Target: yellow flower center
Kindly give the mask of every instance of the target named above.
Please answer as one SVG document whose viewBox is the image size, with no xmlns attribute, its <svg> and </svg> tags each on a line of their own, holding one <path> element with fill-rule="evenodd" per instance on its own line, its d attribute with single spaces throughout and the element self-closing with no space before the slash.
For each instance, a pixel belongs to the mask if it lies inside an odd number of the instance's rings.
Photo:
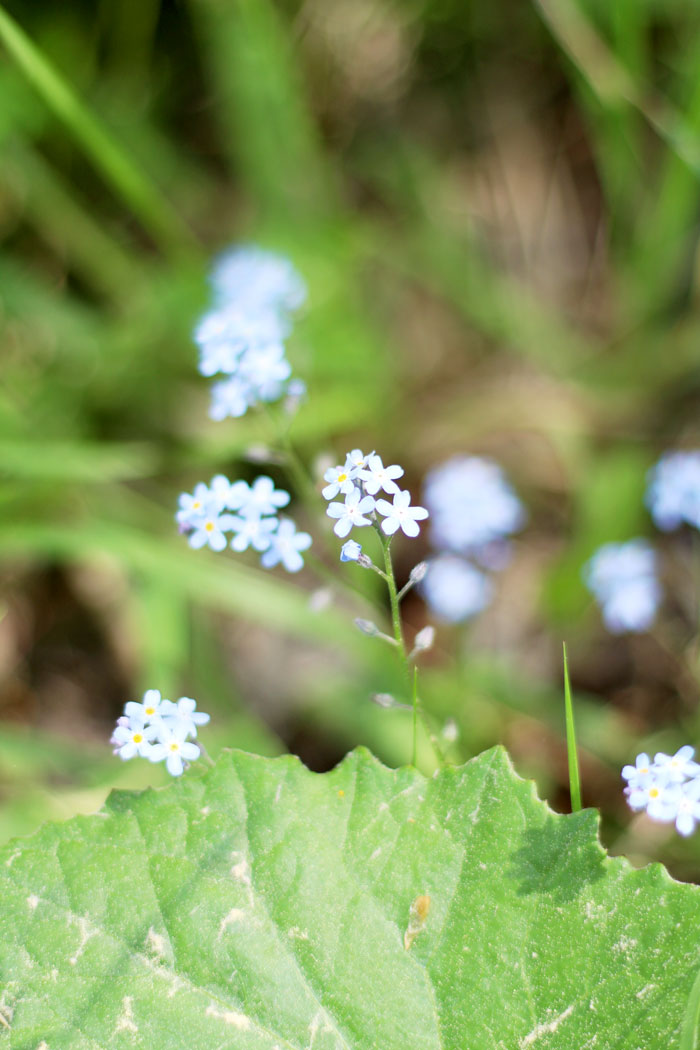
<svg viewBox="0 0 700 1050">
<path fill-rule="evenodd" d="M 145 713 L 150 716 L 154 714 L 155 712 L 155 708 L 153 707 L 149 707 L 145 708 Z"/>
<path fill-rule="evenodd" d="M 179 743 L 175 741 L 172 741 L 170 745 L 170 750 L 174 752 L 180 751 L 179 750 Z"/>
<path fill-rule="evenodd" d="M 143 738 L 142 734 L 138 733 L 135 733 L 132 738 L 134 743 L 138 743 L 142 742 Z"/>
<path fill-rule="evenodd" d="M 194 501 L 192 505 L 192 509 L 197 510 L 201 509 L 202 503 L 201 505 L 201 501 Z"/>
<path fill-rule="evenodd" d="M 347 480 L 348 476 L 346 473 L 340 473 L 337 478 L 338 482 L 343 483 Z"/>
<path fill-rule="evenodd" d="M 654 787 L 650 789 L 649 794 L 651 798 L 657 798 L 659 794 L 659 792 L 658 788 Z"/>
<path fill-rule="evenodd" d="M 208 520 L 205 524 L 205 529 L 208 533 L 213 531 L 215 527 L 214 522 Z"/>
</svg>

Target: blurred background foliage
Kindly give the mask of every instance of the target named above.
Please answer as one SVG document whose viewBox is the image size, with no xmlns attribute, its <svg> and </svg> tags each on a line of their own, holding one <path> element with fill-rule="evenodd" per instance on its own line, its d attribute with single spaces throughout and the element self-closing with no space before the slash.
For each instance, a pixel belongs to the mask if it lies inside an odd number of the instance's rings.
<svg viewBox="0 0 700 1050">
<path fill-rule="evenodd" d="M 666 540 L 670 596 L 661 631 L 621 638 L 607 636 L 581 582 L 580 567 L 599 543 L 653 532 L 642 502 L 646 471 L 664 449 L 699 445 L 700 351 L 698 232 L 700 157 L 700 7 L 689 0 L 471 0 L 65 0 L 59 5 L 10 0 L 0 18 L 0 325 L 2 336 L 0 407 L 0 838 L 30 831 L 43 819 L 97 808 L 110 787 L 159 782 L 158 767 L 114 760 L 105 741 L 124 702 L 150 687 L 194 697 L 215 716 L 205 739 L 211 753 L 228 744 L 271 754 L 290 747 L 314 768 L 325 769 L 358 742 L 394 765 L 410 757 L 410 717 L 371 705 L 371 692 L 400 688 L 390 652 L 354 633 L 350 620 L 379 597 L 357 565 L 341 573 L 366 599 L 320 584 L 309 570 L 295 580 L 235 558 L 190 551 L 172 523 L 177 494 L 217 472 L 249 477 L 264 467 L 284 478 L 268 416 L 212 424 L 207 417 L 208 385 L 198 376 L 191 330 L 207 299 L 205 271 L 214 253 L 236 241 L 255 241 L 289 254 L 310 284 L 309 308 L 296 326 L 290 356 L 310 395 L 293 422 L 292 441 L 312 473 L 358 444 L 403 464 L 414 495 L 426 470 L 457 451 L 488 455 L 502 464 L 528 508 L 529 521 L 491 607 L 465 632 L 442 628 L 421 676 L 425 702 L 439 724 L 454 718 L 460 733 L 449 754 L 458 761 L 499 740 L 507 744 L 519 770 L 558 808 L 568 807 L 560 642 L 568 640 L 582 757 L 584 802 L 603 808 L 605 842 L 639 861 L 660 857 L 683 879 L 700 876 L 699 847 L 628 813 L 621 793 L 620 766 L 639 750 L 699 743 L 697 615 L 690 537 Z M 320 502 L 296 516 L 331 541 L 321 556 L 335 569 L 336 545 Z M 426 548 L 423 540 L 395 544 L 402 581 Z M 409 633 L 427 622 L 422 601 L 414 596 L 404 606 Z M 427 772 L 435 759 L 426 740 L 420 760 Z"/>
</svg>

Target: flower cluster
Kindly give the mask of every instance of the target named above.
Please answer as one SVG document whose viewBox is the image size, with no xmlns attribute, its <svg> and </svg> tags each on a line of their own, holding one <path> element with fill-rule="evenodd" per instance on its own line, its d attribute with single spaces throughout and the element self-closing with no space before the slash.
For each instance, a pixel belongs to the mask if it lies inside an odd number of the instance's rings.
<svg viewBox="0 0 700 1050">
<path fill-rule="evenodd" d="M 347 537 L 352 529 L 376 524 L 380 515 L 383 519 L 380 526 L 385 535 L 391 536 L 400 529 L 409 537 L 416 537 L 419 533 L 418 521 L 428 517 L 428 511 L 422 507 L 412 507 L 410 491 L 399 488 L 396 480 L 404 475 L 404 469 L 398 465 L 384 466 L 381 457 L 374 452 L 367 455 L 355 448 L 346 457 L 345 463 L 328 469 L 323 476 L 327 483 L 322 492 L 325 499 L 331 501 L 327 509 L 328 516 L 336 520 L 333 531 L 341 538 Z M 357 560 L 361 553 L 361 545 L 352 539 L 345 543 L 341 552 L 341 561 Z M 392 502 L 378 495 L 381 491 L 392 497 Z M 344 496 L 343 501 L 337 500 L 337 496 Z"/>
<path fill-rule="evenodd" d="M 700 530 L 700 451 L 680 451 L 665 454 L 650 472 L 646 501 L 654 521 L 659 528 L 665 531 L 675 530 L 684 522 Z"/>
<path fill-rule="evenodd" d="M 295 523 L 289 518 L 279 518 L 278 511 L 290 502 L 290 494 L 284 490 L 275 488 L 273 480 L 266 476 L 259 476 L 251 485 L 242 480 L 232 483 L 222 475 L 218 475 L 207 485 L 199 483 L 192 494 L 185 493 L 180 496 L 176 518 L 181 532 L 187 534 L 190 546 L 197 549 L 208 546 L 215 551 L 222 551 L 230 544 L 231 549 L 239 553 L 251 548 L 261 554 L 262 567 L 271 568 L 281 563 L 288 572 L 297 573 L 304 565 L 301 553 L 311 546 L 311 536 L 305 532 L 298 532 Z"/>
<path fill-rule="evenodd" d="M 672 756 L 661 752 L 656 754 L 652 763 L 647 753 L 638 754 L 635 765 L 626 765 L 622 771 L 622 777 L 628 782 L 624 790 L 630 808 L 635 811 L 644 811 L 654 820 L 667 823 L 674 823 L 680 835 L 688 836 L 695 830 L 696 824 L 700 819 L 700 765 L 693 760 L 694 748 L 687 745 L 682 747 Z"/>
<path fill-rule="evenodd" d="M 194 340 L 199 349 L 199 370 L 206 377 L 222 374 L 227 377 L 213 384 L 210 416 L 216 420 L 244 415 L 247 410 L 259 403 L 277 401 L 286 391 L 295 398 L 301 395 L 301 381 L 291 379 L 291 367 L 286 358 L 284 342 L 291 329 L 291 313 L 302 305 L 306 297 L 306 288 L 302 278 L 286 258 L 253 246 L 243 246 L 225 253 L 216 263 L 210 278 L 215 302 L 200 320 L 194 332 Z"/>
<path fill-rule="evenodd" d="M 614 633 L 643 632 L 651 626 L 661 599 L 661 589 L 657 578 L 656 555 L 651 545 L 643 539 L 634 539 L 624 543 L 610 543 L 600 547 L 583 568 L 584 581 L 600 605 L 604 621 L 609 630 Z"/>
<path fill-rule="evenodd" d="M 127 761 L 137 755 L 153 762 L 165 761 L 168 772 L 174 776 L 181 776 L 187 763 L 197 759 L 201 754 L 199 746 L 191 742 L 188 737 L 197 738 L 197 727 L 208 723 L 211 718 L 208 714 L 196 711 L 196 701 L 184 696 L 176 702 L 163 698 L 158 690 L 147 690 L 140 703 L 134 701 L 126 703 L 123 714 L 119 719 L 110 741 L 114 748 L 114 754 Z"/>
<path fill-rule="evenodd" d="M 481 611 L 490 601 L 493 590 L 490 578 L 468 559 L 472 559 L 485 569 L 494 571 L 504 568 L 510 553 L 508 537 L 524 525 L 525 511 L 497 463 L 480 457 L 457 455 L 427 473 L 424 485 L 424 499 L 431 518 L 431 542 L 440 553 L 428 560 L 428 570 L 422 585 L 422 592 L 432 611 L 443 620 L 453 623 L 463 622 Z"/>
</svg>

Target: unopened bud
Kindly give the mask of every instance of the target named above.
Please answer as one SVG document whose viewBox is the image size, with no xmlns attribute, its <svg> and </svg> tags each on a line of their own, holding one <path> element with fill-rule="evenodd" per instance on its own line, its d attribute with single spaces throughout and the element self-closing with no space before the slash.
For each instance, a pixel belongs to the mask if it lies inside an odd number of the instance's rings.
<svg viewBox="0 0 700 1050">
<path fill-rule="evenodd" d="M 374 637 L 381 633 L 376 625 L 372 622 L 368 620 L 360 618 L 356 618 L 354 622 L 357 628 L 364 634 L 370 637 Z"/>
<path fill-rule="evenodd" d="M 412 584 L 417 584 L 424 578 L 428 570 L 428 562 L 424 561 L 414 566 L 409 575 L 409 578 Z"/>
<path fill-rule="evenodd" d="M 368 555 L 364 554 L 360 554 L 356 560 L 359 565 L 365 568 L 374 568 L 372 560 Z"/>
<path fill-rule="evenodd" d="M 412 710 L 412 705 L 403 703 L 396 700 L 391 694 L 385 693 L 376 693 L 371 695 L 372 702 L 385 709 L 391 709 Z"/>
<path fill-rule="evenodd" d="M 327 588 L 319 588 L 312 592 L 309 598 L 309 606 L 310 610 L 317 613 L 323 611 L 331 604 L 333 596 L 331 589 Z"/>
<path fill-rule="evenodd" d="M 371 696 L 372 701 L 379 706 L 386 709 L 397 706 L 397 702 L 391 694 L 385 693 L 376 693 Z"/>
<path fill-rule="evenodd" d="M 459 738 L 459 730 L 456 722 L 452 717 L 446 721 L 442 731 L 442 738 L 448 743 L 455 743 Z"/>
<path fill-rule="evenodd" d="M 431 625 L 427 625 L 416 634 L 414 641 L 414 652 L 418 653 L 430 649 L 434 643 L 435 635 L 435 628 Z"/>
</svg>

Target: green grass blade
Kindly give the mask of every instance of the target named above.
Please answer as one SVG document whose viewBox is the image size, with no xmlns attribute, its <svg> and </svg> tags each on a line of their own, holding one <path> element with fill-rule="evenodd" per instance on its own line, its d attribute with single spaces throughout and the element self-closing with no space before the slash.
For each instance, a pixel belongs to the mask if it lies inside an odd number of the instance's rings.
<svg viewBox="0 0 700 1050">
<path fill-rule="evenodd" d="M 564 682 L 565 698 L 566 732 L 571 803 L 572 813 L 582 809 L 582 803 L 580 777 L 578 762 L 574 718 L 568 667 L 566 644 L 563 643 Z"/>
<path fill-rule="evenodd" d="M 700 175 L 700 137 L 682 114 L 661 94 L 650 91 L 647 85 L 637 84 L 632 76 L 622 65 L 579 8 L 570 0 L 534 0 L 535 5 L 552 34 L 564 51 L 586 79 L 603 104 L 614 107 L 628 102 L 635 107 L 659 136 L 696 175 Z"/>
<path fill-rule="evenodd" d="M 689 996 L 682 1028 L 679 1050 L 697 1050 L 700 1046 L 700 973 L 698 973 Z"/>
<path fill-rule="evenodd" d="M 291 44 L 291 33 L 278 6 L 269 0 L 235 0 L 224 4 L 211 0 L 200 0 L 191 4 L 193 21 L 201 33 L 205 68 L 210 69 L 216 96 L 216 115 L 222 127 L 222 140 L 230 150 L 233 167 L 239 172 L 255 200 L 264 210 L 290 225 L 319 221 L 333 211 L 335 202 L 328 170 L 306 97 L 295 51 Z"/>
<path fill-rule="evenodd" d="M 175 210 L 93 115 L 61 75 L 5 10 L 0 5 L 0 40 L 11 57 L 51 110 L 63 123 L 123 201 L 128 205 L 159 246 L 168 253 L 183 253 L 194 246 L 193 237 Z"/>
<path fill-rule="evenodd" d="M 139 261 L 128 254 L 114 237 L 79 198 L 75 188 L 69 185 L 32 145 L 21 142 L 15 137 L 11 144 L 4 143 L 3 165 L 0 174 L 0 184 L 5 192 L 21 204 L 26 221 L 32 225 L 38 235 L 57 253 L 64 264 L 79 274 L 82 279 L 99 294 L 111 300 L 133 302 L 133 298 L 143 289 Z"/>
</svg>

